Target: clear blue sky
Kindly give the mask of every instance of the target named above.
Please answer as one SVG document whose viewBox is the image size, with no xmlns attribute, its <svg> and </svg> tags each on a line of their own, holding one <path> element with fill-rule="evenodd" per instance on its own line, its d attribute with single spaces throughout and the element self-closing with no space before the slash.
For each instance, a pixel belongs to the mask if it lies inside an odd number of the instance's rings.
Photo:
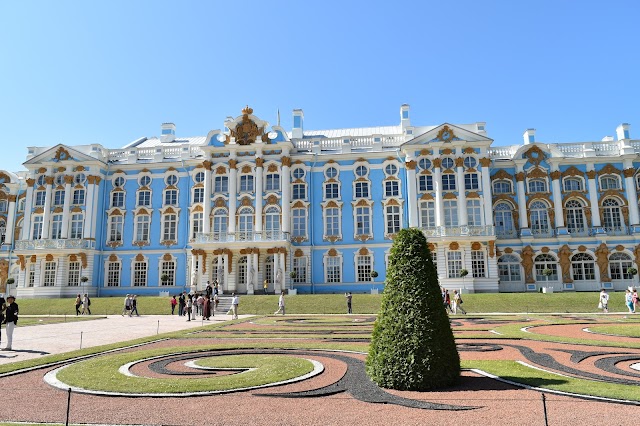
<svg viewBox="0 0 640 426">
<path fill-rule="evenodd" d="M 1 145 L 0 169 L 21 170 L 28 146 L 98 143 L 110 148 L 120 147 L 141 136 L 159 135 L 161 122 L 176 122 L 178 136 L 197 136 L 222 127 L 225 116 L 237 116 L 246 103 L 253 107 L 257 115 L 274 125 L 279 107 L 284 128 L 290 129 L 292 108 L 304 109 L 306 129 L 318 129 L 398 124 L 400 104 L 410 103 L 413 125 L 486 121 L 488 134 L 500 145 L 520 144 L 525 128 L 536 127 L 539 142 L 592 141 L 614 133 L 618 123 L 632 123 L 631 136 L 640 139 L 640 64 L 639 1 L 496 1 L 492 2 L 358 1 L 58 1 L 3 0 L 0 4 L 0 105 Z"/>
</svg>

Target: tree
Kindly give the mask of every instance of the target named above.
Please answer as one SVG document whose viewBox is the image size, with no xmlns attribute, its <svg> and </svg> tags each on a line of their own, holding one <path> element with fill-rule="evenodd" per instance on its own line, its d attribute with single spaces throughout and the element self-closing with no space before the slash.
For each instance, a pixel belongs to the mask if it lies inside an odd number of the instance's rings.
<svg viewBox="0 0 640 426">
<path fill-rule="evenodd" d="M 366 368 L 368 376 L 381 387 L 402 390 L 425 391 L 453 385 L 458 379 L 460 372 L 460 361 L 450 325 L 442 301 L 436 270 L 423 233 L 418 228 L 402 229 L 397 235 L 391 249 L 380 313 L 374 325 L 371 344 L 366 363 Z"/>
</svg>

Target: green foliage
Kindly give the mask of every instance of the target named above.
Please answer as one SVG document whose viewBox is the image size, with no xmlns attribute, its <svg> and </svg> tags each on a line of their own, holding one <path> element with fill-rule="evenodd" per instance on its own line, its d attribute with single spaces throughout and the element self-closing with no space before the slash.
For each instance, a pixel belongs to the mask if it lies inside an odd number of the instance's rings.
<svg viewBox="0 0 640 426">
<path fill-rule="evenodd" d="M 373 381 L 382 387 L 403 390 L 414 390 L 421 391 L 442 388 L 453 384 L 457 381 L 460 371 L 460 362 L 449 321 L 443 306 L 436 269 L 427 246 L 426 238 L 418 228 L 402 229 L 395 238 L 391 251 L 385 289 L 382 299 L 381 310 L 375 323 L 369 352 L 366 363 L 367 372 Z"/>
</svg>

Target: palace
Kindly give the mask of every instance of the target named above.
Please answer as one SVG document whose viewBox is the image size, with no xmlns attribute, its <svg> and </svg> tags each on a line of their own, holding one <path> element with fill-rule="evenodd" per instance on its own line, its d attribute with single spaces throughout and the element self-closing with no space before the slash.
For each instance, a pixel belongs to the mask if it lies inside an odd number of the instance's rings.
<svg viewBox="0 0 640 426">
<path fill-rule="evenodd" d="M 427 237 L 442 286 L 474 292 L 572 291 L 621 290 L 639 283 L 633 271 L 640 263 L 640 219 L 638 197 L 640 186 L 640 140 L 631 140 L 629 124 L 619 125 L 615 136 L 588 143 L 537 143 L 534 129 L 525 130 L 523 145 L 493 147 L 484 123 L 413 126 L 408 105 L 401 105 L 399 125 L 329 130 L 305 130 L 303 110 L 293 110 L 293 128 L 289 131 L 263 121 L 247 106 L 237 118 L 227 117 L 222 130 L 211 130 L 206 136 L 178 137 L 174 123 L 162 123 L 160 137 L 143 137 L 119 149 L 107 149 L 100 145 L 29 147 L 23 172 L 0 171 L 0 290 L 24 297 L 69 297 L 81 292 L 103 296 L 126 294 L 154 295 L 201 289 L 216 279 L 225 293 L 260 293 L 265 279 L 270 292 L 288 291 L 301 293 L 372 292 L 383 290 L 390 247 L 396 233 L 403 227 L 420 227 Z"/>
</svg>

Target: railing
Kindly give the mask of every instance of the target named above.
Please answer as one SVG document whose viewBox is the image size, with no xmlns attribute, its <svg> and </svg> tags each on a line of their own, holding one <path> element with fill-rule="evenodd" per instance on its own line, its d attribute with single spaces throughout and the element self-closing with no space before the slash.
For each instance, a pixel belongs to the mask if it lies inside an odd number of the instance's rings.
<svg viewBox="0 0 640 426">
<path fill-rule="evenodd" d="M 518 232 L 514 229 L 498 229 L 500 228 L 496 229 L 496 237 L 504 239 L 517 238 Z"/>
<path fill-rule="evenodd" d="M 495 160 L 504 159 L 512 159 L 513 156 L 520 147 L 521 146 L 515 145 L 510 146 L 490 148 L 488 151 L 489 157 Z"/>
<path fill-rule="evenodd" d="M 472 226 L 462 225 L 464 226 L 448 227 L 442 226 L 438 227 L 422 228 L 422 230 L 426 237 L 430 237 L 475 236 L 491 236 L 495 235 L 495 231 L 494 226 L 489 225 L 483 226 Z"/>
<path fill-rule="evenodd" d="M 587 152 L 592 152 L 591 156 L 618 156 L 621 152 L 621 141 L 604 141 L 602 142 L 566 143 L 554 143 L 544 144 L 549 148 L 554 148 L 561 152 L 566 157 L 578 157 L 580 158 L 588 156 Z M 512 146 L 494 147 L 487 150 L 490 158 L 495 160 L 506 159 L 512 159 L 518 149 L 522 148 L 521 144 Z M 640 141 L 632 141 L 628 143 L 633 149 L 635 153 L 640 153 Z"/>
<path fill-rule="evenodd" d="M 536 238 L 549 238 L 554 236 L 555 230 L 550 228 L 543 228 L 535 229 L 535 228 L 530 230 L 533 237 Z"/>
<path fill-rule="evenodd" d="M 330 138 L 314 138 L 294 141 L 295 146 L 298 151 L 311 151 L 317 148 L 320 152 L 325 151 L 342 151 L 344 146 L 347 145 L 352 149 L 357 150 L 362 150 L 373 149 L 376 143 L 380 144 L 380 149 L 387 147 L 396 147 L 405 142 L 405 135 L 389 135 L 379 137 L 369 136 L 347 137 L 349 136 Z M 346 140 L 348 143 L 344 144 Z"/>
<path fill-rule="evenodd" d="M 614 236 L 630 235 L 629 234 L 629 228 L 626 226 L 611 226 L 609 227 L 605 226 L 603 228 L 607 235 Z"/>
<path fill-rule="evenodd" d="M 591 229 L 587 228 L 568 228 L 569 235 L 572 237 L 587 237 L 591 235 Z"/>
<path fill-rule="evenodd" d="M 16 241 L 16 250 L 27 250 L 50 249 L 87 249 L 94 248 L 94 241 L 83 239 L 41 239 L 37 240 L 22 240 Z"/>
<path fill-rule="evenodd" d="M 290 233 L 279 231 L 264 231 L 260 233 L 256 232 L 236 232 L 235 234 L 221 233 L 216 232 L 212 233 L 200 233 L 196 234 L 195 241 L 197 243 L 219 243 L 242 242 L 258 242 L 265 241 L 272 242 L 276 241 L 281 242 L 286 242 L 290 241 Z"/>
</svg>

